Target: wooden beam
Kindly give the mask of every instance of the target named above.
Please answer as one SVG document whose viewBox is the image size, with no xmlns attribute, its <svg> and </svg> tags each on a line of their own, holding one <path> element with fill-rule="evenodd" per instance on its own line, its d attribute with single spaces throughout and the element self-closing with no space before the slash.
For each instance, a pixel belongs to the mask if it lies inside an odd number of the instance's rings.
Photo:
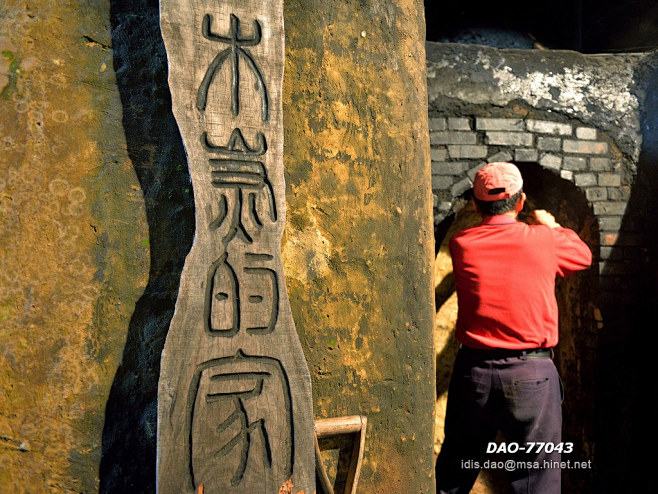
<svg viewBox="0 0 658 494">
<path fill-rule="evenodd" d="M 281 486 L 309 494 L 315 490 L 314 444 L 310 377 L 291 315 L 281 260 L 281 238 L 285 222 L 285 187 L 283 175 L 283 124 L 281 99 L 284 63 L 283 0 L 263 2 L 244 0 L 213 2 L 198 0 L 161 0 L 161 26 L 170 68 L 169 79 L 173 110 L 186 149 L 196 208 L 195 238 L 182 274 L 177 302 L 162 356 L 158 401 L 158 492 L 162 494 L 195 493 L 279 493 Z"/>
</svg>

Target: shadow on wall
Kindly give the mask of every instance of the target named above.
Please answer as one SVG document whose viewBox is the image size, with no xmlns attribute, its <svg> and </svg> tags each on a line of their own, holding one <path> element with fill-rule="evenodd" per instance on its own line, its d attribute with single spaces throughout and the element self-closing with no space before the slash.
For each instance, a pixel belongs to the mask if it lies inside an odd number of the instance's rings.
<svg viewBox="0 0 658 494">
<path fill-rule="evenodd" d="M 593 266 L 588 270 L 576 273 L 566 278 L 556 277 L 556 297 L 559 309 L 559 343 L 555 350 L 555 362 L 564 385 L 563 417 L 562 437 L 564 441 L 574 443 L 574 453 L 563 455 L 563 459 L 582 462 L 595 459 L 596 438 L 594 424 L 595 418 L 600 412 L 595 406 L 595 370 L 597 363 L 596 342 L 599 328 L 602 324 L 599 305 L 599 274 L 597 260 L 600 256 L 598 223 L 583 191 L 570 181 L 559 178 L 556 174 L 533 163 L 517 163 L 524 177 L 524 188 L 529 197 L 527 209 L 545 209 L 553 213 L 562 225 L 577 232 L 590 248 L 593 254 Z M 563 492 L 590 492 L 594 483 L 594 473 L 591 468 L 577 469 L 562 469 Z"/>
<path fill-rule="evenodd" d="M 594 406 L 595 391 L 593 386 L 596 363 L 597 326 L 601 323 L 597 320 L 598 272 L 596 264 L 588 270 L 556 281 L 556 295 L 560 312 L 560 343 L 556 349 L 554 360 L 562 378 L 565 391 L 563 433 L 563 440 L 574 443 L 574 453 L 568 459 L 580 461 L 592 459 L 596 440 L 594 426 L 597 411 Z M 435 274 L 438 283 L 435 293 L 437 312 L 435 344 L 437 376 L 437 426 L 442 430 L 447 388 L 458 345 L 454 339 L 457 307 L 452 269 L 447 244 L 450 236 L 467 227 L 479 224 L 480 218 L 469 203 L 452 218 L 447 218 L 443 227 L 446 233 L 441 241 Z M 536 163 L 517 163 L 524 178 L 524 190 L 529 198 L 520 219 L 533 209 L 545 209 L 553 213 L 561 224 L 576 231 L 590 247 L 597 259 L 599 248 L 599 232 L 593 212 L 584 195 L 572 182 L 563 179 Z M 506 476 L 496 469 L 482 472 L 473 490 L 473 494 L 509 493 Z M 564 492 L 590 492 L 594 483 L 593 471 L 578 471 L 564 469 L 563 474 Z"/>
<path fill-rule="evenodd" d="M 655 398 L 658 386 L 653 365 L 657 359 L 654 354 L 658 295 L 658 137 L 658 51 L 638 69 L 636 76 L 641 90 L 646 96 L 643 103 L 642 122 L 643 139 L 637 174 L 630 194 L 630 198 L 610 260 L 603 268 L 601 274 L 601 289 L 606 298 L 602 304 L 604 326 L 598 335 L 598 365 L 596 370 L 597 414 L 596 433 L 599 438 L 597 446 L 597 493 L 634 492 L 654 492 L 655 480 L 651 474 L 655 469 L 654 453 L 647 454 L 645 445 L 654 445 L 658 438 L 655 415 Z"/>
<path fill-rule="evenodd" d="M 116 77 L 123 107 L 123 123 L 129 156 L 132 161 L 144 195 L 149 229 L 151 264 L 148 284 L 134 311 L 130 324 L 122 362 L 115 377 L 106 408 L 100 471 L 100 493 L 155 492 L 156 466 L 157 394 L 161 354 L 174 308 L 184 259 L 192 244 L 194 228 L 194 211 L 192 190 L 182 141 L 171 110 L 171 99 L 167 83 L 167 61 L 159 25 L 159 4 L 157 0 L 111 0 L 112 39 Z"/>
</svg>

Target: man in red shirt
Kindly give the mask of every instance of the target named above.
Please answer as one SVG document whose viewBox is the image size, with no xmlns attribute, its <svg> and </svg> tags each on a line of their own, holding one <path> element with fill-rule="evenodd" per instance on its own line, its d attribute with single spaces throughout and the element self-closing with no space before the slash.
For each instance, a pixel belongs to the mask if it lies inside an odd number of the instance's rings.
<svg viewBox="0 0 658 494">
<path fill-rule="evenodd" d="M 562 392 L 560 380 L 552 358 L 552 348 L 558 343 L 558 310 L 555 295 L 555 278 L 588 268 L 592 261 L 591 251 L 573 230 L 561 227 L 550 213 L 542 210 L 533 211 L 528 218 L 530 225 L 516 220 L 527 198 L 522 190 L 523 181 L 518 168 L 510 163 L 489 163 L 475 175 L 473 191 L 475 206 L 483 219 L 481 224 L 454 235 L 450 243 L 458 302 L 457 339 L 461 344 L 449 388 L 445 427 L 445 439 L 436 466 L 437 493 L 468 493 L 487 458 L 494 459 L 487 448 L 501 430 L 507 444 L 518 443 L 518 454 L 509 457 L 514 463 L 512 469 L 507 465 L 512 491 L 516 494 L 559 493 L 561 473 L 555 462 L 560 460 L 562 415 L 561 408 Z M 538 443 L 550 444 L 539 449 Z"/>
</svg>

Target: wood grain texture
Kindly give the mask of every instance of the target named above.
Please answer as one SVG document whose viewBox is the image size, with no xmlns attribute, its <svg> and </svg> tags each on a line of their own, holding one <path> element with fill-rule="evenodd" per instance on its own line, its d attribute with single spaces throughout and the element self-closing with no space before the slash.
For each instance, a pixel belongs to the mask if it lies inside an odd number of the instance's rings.
<svg viewBox="0 0 658 494">
<path fill-rule="evenodd" d="M 162 356 L 158 410 L 158 493 L 196 493 L 201 487 L 205 493 L 276 493 L 291 477 L 295 492 L 314 492 L 314 444 L 310 377 L 290 312 L 280 253 L 285 218 L 285 188 L 283 176 L 283 130 L 281 100 L 284 60 L 283 1 L 259 2 L 240 0 L 224 2 L 161 0 L 161 25 L 170 67 L 169 80 L 175 116 L 185 144 L 194 192 L 196 212 L 196 237 L 183 269 L 177 303 Z"/>
</svg>

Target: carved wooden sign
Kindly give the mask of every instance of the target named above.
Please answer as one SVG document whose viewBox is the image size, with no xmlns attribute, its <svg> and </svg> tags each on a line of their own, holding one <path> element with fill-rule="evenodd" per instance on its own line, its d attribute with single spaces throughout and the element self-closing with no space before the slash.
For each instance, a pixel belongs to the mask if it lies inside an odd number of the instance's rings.
<svg viewBox="0 0 658 494">
<path fill-rule="evenodd" d="M 184 265 L 175 312 L 163 351 L 159 386 L 157 479 L 158 493 L 276 494 L 292 478 L 292 492 L 311 494 L 315 489 L 313 423 L 310 378 L 291 315 L 280 256 L 281 240 L 285 219 L 285 188 L 283 176 L 283 132 L 281 98 L 284 62 L 283 1 L 258 2 L 251 0 L 161 0 L 161 25 L 169 62 L 169 79 L 174 113 L 186 147 L 197 210 L 195 240 Z"/>
</svg>

